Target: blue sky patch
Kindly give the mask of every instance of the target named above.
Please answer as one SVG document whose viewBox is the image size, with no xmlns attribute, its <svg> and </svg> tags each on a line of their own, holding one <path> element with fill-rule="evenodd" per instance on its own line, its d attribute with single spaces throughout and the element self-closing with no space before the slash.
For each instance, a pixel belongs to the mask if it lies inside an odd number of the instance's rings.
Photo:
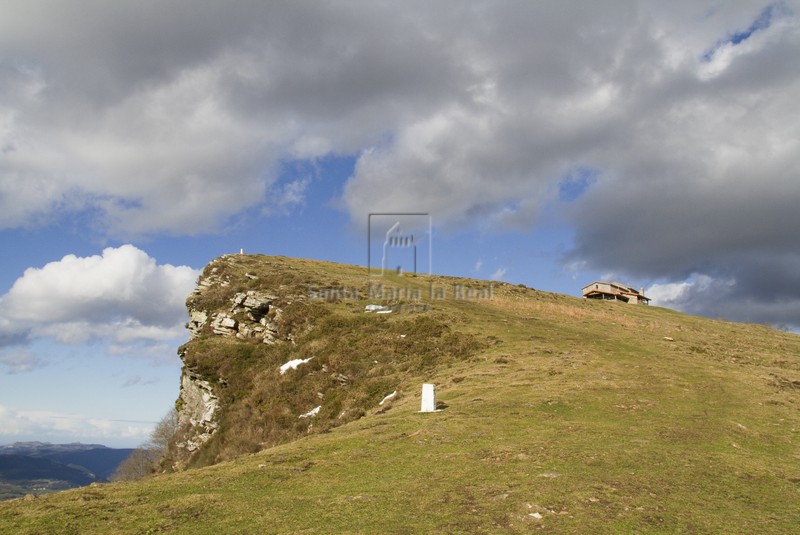
<svg viewBox="0 0 800 535">
<path fill-rule="evenodd" d="M 785 13 L 786 9 L 784 3 L 773 3 L 764 8 L 750 26 L 743 30 L 733 32 L 725 39 L 718 42 L 702 56 L 703 61 L 707 62 L 712 60 L 717 50 L 727 44 L 738 45 L 752 36 L 755 32 L 766 29 L 771 26 L 774 20 Z"/>
<path fill-rule="evenodd" d="M 563 202 L 573 202 L 582 196 L 597 180 L 600 174 L 599 170 L 584 166 L 580 166 L 573 169 L 563 178 L 559 184 L 559 200 Z"/>
</svg>

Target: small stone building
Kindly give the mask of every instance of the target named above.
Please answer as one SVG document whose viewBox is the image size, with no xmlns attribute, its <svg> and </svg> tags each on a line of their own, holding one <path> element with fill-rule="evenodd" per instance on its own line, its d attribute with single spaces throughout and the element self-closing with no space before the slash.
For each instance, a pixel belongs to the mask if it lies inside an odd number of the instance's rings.
<svg viewBox="0 0 800 535">
<path fill-rule="evenodd" d="M 582 288 L 583 298 L 620 301 L 632 304 L 649 304 L 650 298 L 644 296 L 644 289 L 637 290 L 621 283 L 596 281 Z"/>
</svg>

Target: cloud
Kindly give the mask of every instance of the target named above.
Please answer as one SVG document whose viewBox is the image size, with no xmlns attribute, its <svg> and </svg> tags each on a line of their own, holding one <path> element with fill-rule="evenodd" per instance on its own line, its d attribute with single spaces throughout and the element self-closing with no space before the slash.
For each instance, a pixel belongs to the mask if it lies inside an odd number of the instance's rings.
<svg viewBox="0 0 800 535">
<path fill-rule="evenodd" d="M 48 336 L 62 343 L 81 344 L 93 339 L 103 339 L 117 343 L 129 344 L 139 341 L 153 343 L 181 336 L 185 317 L 185 299 L 194 286 L 200 272 L 186 266 L 159 265 L 143 251 L 131 245 L 125 245 L 118 248 L 106 248 L 100 256 L 78 257 L 69 254 L 59 261 L 50 263 L 41 268 L 29 268 L 0 299 L 0 324 L 9 342 Z"/>
<path fill-rule="evenodd" d="M 141 383 L 141 378 L 139 375 L 129 378 L 123 383 L 122 387 L 124 388 L 137 385 L 137 384 Z"/>
<path fill-rule="evenodd" d="M 702 310 L 707 315 L 714 315 L 721 316 L 721 311 L 712 312 L 713 308 L 719 304 L 721 297 L 727 297 L 736 285 L 735 280 L 720 280 L 701 274 L 694 275 L 685 281 L 673 283 L 660 283 L 654 284 L 647 289 L 646 295 L 652 299 L 651 304 L 658 306 L 680 309 L 696 313 L 702 311 L 695 307 L 702 303 Z"/>
<path fill-rule="evenodd" d="M 47 364 L 31 352 L 24 349 L 14 348 L 16 349 L 8 349 L 0 352 L 0 365 L 6 366 L 6 373 L 11 375 L 31 371 Z"/>
<path fill-rule="evenodd" d="M 671 308 L 693 314 L 735 321 L 766 324 L 774 327 L 800 330 L 800 291 L 798 291 L 800 258 L 789 260 L 772 257 L 755 259 L 740 256 L 729 269 L 717 269 L 714 275 L 696 273 L 679 282 L 657 283 L 648 288 L 647 295 L 653 298 L 652 304 Z"/>
<path fill-rule="evenodd" d="M 500 267 L 490 276 L 490 280 L 500 280 L 504 278 L 507 272 L 507 268 Z"/>
<path fill-rule="evenodd" d="M 715 53 L 710 65 L 685 58 L 677 71 L 661 73 L 662 82 L 650 90 L 629 93 L 631 108 L 641 112 L 636 121 L 626 123 L 627 140 L 618 140 L 592 161 L 592 167 L 602 170 L 597 179 L 567 211 L 575 232 L 574 247 L 566 261 L 579 262 L 588 270 L 611 271 L 634 279 L 660 281 L 653 289 L 666 294 L 661 303 L 687 312 L 742 321 L 800 326 L 800 308 L 798 239 L 793 229 L 800 225 L 800 217 L 793 206 L 800 197 L 800 186 L 795 178 L 800 172 L 800 140 L 796 125 L 799 118 L 793 96 L 800 88 L 800 69 L 789 67 L 789 57 L 800 52 L 800 38 L 797 21 L 784 15 L 749 33 L 748 38 Z M 731 27 L 755 28 L 745 21 Z"/>
<path fill-rule="evenodd" d="M 290 213 L 292 209 L 301 206 L 305 205 L 305 195 L 309 185 L 312 180 L 310 176 L 306 176 L 281 184 L 275 184 L 270 191 L 270 198 L 267 206 L 264 212 L 274 214 L 281 214 L 285 215 Z"/>
<path fill-rule="evenodd" d="M 514 3 L 340 2 L 335 4 L 228 2 L 223 6 L 178 0 L 157 8 L 139 1 L 90 2 L 93 17 L 77 17 L 70 3 L 31 1 L 3 12 L 0 31 L 0 228 L 52 223 L 65 214 L 90 213 L 102 233 L 119 236 L 160 233 L 194 234 L 216 230 L 250 207 L 279 213 L 302 206 L 311 182 L 278 182 L 282 162 L 345 154 L 357 157 L 354 172 L 343 188 L 341 201 L 355 224 L 363 225 L 368 212 L 407 211 L 431 213 L 439 225 L 531 229 L 546 208 L 560 207 L 574 233 L 574 245 L 564 264 L 665 284 L 686 282 L 694 274 L 735 283 L 728 294 L 763 318 L 791 311 L 796 298 L 790 267 L 796 264 L 800 159 L 800 121 L 795 95 L 800 94 L 800 6 L 794 1 L 765 5 L 714 2 Z M 771 309 L 766 296 L 778 288 L 790 288 Z M 775 267 L 767 283 L 758 271 L 767 263 Z"/>
<path fill-rule="evenodd" d="M 91 212 L 102 232 L 121 237 L 163 232 L 193 234 L 216 230 L 231 217 L 254 205 L 269 204 L 280 161 L 293 158 L 314 158 L 331 153 L 354 153 L 384 136 L 409 114 L 424 113 L 459 89 L 459 67 L 435 36 L 425 36 L 415 17 L 401 17 L 389 6 L 346 2 L 336 5 L 263 4 L 235 0 L 224 7 L 181 0 L 157 8 L 132 0 L 115 3 L 89 2 L 93 17 L 75 17 L 74 6 L 37 0 L 5 11 L 0 26 L 0 74 L 5 89 L 0 90 L 0 228 L 51 223 L 63 214 Z M 279 201 L 297 205 L 303 194 L 302 183 L 278 191 Z"/>
<path fill-rule="evenodd" d="M 122 388 L 125 388 L 138 385 L 143 386 L 154 384 L 158 382 L 158 379 L 154 378 L 146 379 L 148 380 L 143 380 L 140 376 L 136 375 L 125 380 L 126 381 L 122 384 Z"/>
<path fill-rule="evenodd" d="M 45 411 L 18 410 L 0 405 L 0 440 L 10 442 L 28 440 L 33 437 L 37 440 L 58 442 L 69 441 L 78 441 L 86 443 L 110 442 L 140 443 L 147 439 L 156 422 L 126 421 L 87 417 L 82 415 Z"/>
</svg>

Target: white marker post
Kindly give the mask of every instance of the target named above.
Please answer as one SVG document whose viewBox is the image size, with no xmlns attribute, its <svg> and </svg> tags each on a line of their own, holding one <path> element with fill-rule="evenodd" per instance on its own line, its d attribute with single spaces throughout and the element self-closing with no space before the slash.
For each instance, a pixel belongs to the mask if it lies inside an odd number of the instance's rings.
<svg viewBox="0 0 800 535">
<path fill-rule="evenodd" d="M 436 405 L 435 384 L 422 384 L 422 397 L 421 408 L 420 412 L 436 412 Z"/>
</svg>

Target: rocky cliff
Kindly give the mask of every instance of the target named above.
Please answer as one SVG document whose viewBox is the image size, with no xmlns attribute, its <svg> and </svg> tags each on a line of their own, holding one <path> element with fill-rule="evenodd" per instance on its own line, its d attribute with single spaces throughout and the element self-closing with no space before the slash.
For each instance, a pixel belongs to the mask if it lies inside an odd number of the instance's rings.
<svg viewBox="0 0 800 535">
<path fill-rule="evenodd" d="M 269 293 L 253 290 L 235 293 L 229 302 L 231 308 L 215 311 L 197 307 L 202 305 L 203 292 L 212 290 L 217 286 L 224 288 L 230 285 L 229 281 L 218 277 L 219 265 L 209 269 L 209 276 L 201 278 L 197 288 L 187 302 L 190 320 L 186 325 L 192 339 L 198 338 L 206 330 L 210 329 L 211 335 L 270 344 L 291 340 L 291 335 L 282 338 L 280 330 L 281 309 L 276 305 L 278 297 Z M 179 402 L 179 427 L 186 430 L 184 437 L 175 446 L 190 453 L 195 451 L 209 440 L 218 429 L 216 414 L 219 407 L 219 397 L 215 391 L 215 386 L 190 365 L 185 365 L 182 372 Z M 184 346 L 181 356 L 185 363 L 190 346 Z M 217 382 L 217 388 L 225 387 L 225 380 L 221 377 Z M 230 261 L 223 258 L 216 262 Z"/>
<path fill-rule="evenodd" d="M 292 340 L 294 335 L 287 329 L 282 329 L 280 304 L 287 304 L 301 297 L 284 284 L 273 289 L 285 294 L 281 299 L 274 292 L 259 290 L 235 291 L 247 286 L 260 285 L 258 276 L 239 269 L 250 263 L 244 255 L 225 255 L 211 262 L 201 274 L 196 288 L 187 299 L 188 323 L 190 342 L 180 348 L 179 355 L 183 362 L 179 397 L 176 403 L 179 416 L 179 432 L 172 452 L 173 467 L 180 468 L 213 437 L 219 428 L 220 392 L 228 387 L 224 376 L 213 377 L 192 358 L 197 346 L 191 342 L 214 337 L 271 345 Z"/>
<path fill-rule="evenodd" d="M 448 359 L 465 358 L 482 345 L 474 336 L 453 331 L 429 303 L 403 302 L 398 291 L 381 297 L 370 291 L 364 269 L 352 266 L 257 255 L 226 255 L 211 262 L 204 270 L 193 293 L 187 299 L 189 342 L 179 349 L 183 367 L 178 401 L 179 425 L 166 464 L 173 469 L 203 465 L 284 442 L 310 432 L 322 431 L 361 417 L 371 410 L 387 410 L 390 404 L 379 405 L 380 401 L 415 374 Z M 377 305 L 389 314 L 369 313 Z M 403 297 L 420 292 L 402 292 Z"/>
</svg>

